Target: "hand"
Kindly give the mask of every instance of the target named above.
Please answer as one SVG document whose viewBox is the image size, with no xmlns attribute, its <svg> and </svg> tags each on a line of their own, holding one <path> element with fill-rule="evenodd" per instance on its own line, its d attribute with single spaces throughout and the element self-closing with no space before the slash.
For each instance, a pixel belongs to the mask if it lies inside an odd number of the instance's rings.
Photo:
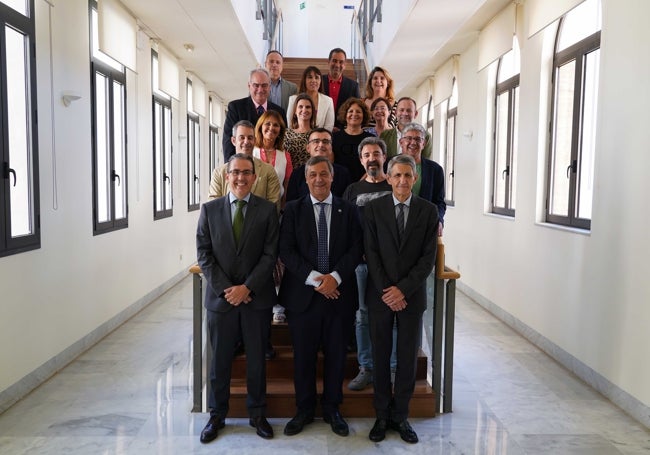
<svg viewBox="0 0 650 455">
<path fill-rule="evenodd" d="M 403 310 L 407 307 L 408 304 L 407 304 L 406 300 L 402 300 L 390 305 L 388 305 L 391 310 L 395 312 Z"/>
<path fill-rule="evenodd" d="M 395 286 L 390 286 L 389 288 L 383 289 L 382 301 L 390 307 L 394 308 L 392 307 L 402 301 L 405 301 L 405 297 L 401 290 Z"/>
<path fill-rule="evenodd" d="M 341 295 L 337 288 L 338 287 L 338 283 L 334 277 L 330 274 L 315 277 L 314 280 L 320 282 L 319 286 L 314 289 L 320 293 L 324 296 L 329 299 L 336 299 Z"/>
<path fill-rule="evenodd" d="M 249 303 L 252 299 L 250 296 L 250 290 L 245 286 L 247 285 L 240 285 L 234 286 L 224 289 L 224 297 L 231 305 L 236 306 L 240 305 L 242 303 Z"/>
<path fill-rule="evenodd" d="M 437 232 L 437 236 L 440 237 L 442 236 L 443 232 L 443 226 L 441 222 L 439 222 L 438 225 Z"/>
</svg>

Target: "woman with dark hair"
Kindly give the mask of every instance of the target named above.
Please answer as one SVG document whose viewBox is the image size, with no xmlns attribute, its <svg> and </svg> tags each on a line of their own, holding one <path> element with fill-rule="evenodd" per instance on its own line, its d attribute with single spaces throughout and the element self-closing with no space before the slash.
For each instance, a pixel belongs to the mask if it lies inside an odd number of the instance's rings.
<svg viewBox="0 0 650 455">
<path fill-rule="evenodd" d="M 365 174 L 365 170 L 359 161 L 358 146 L 361 141 L 367 137 L 375 136 L 362 128 L 368 124 L 370 117 L 370 113 L 363 100 L 356 98 L 348 98 L 339 108 L 337 120 L 345 125 L 344 128 L 336 132 L 332 136 L 332 146 L 334 154 L 334 162 L 346 167 L 349 171 L 352 182 L 358 181 Z"/>
<path fill-rule="evenodd" d="M 390 108 L 389 102 L 384 98 L 377 98 L 371 105 L 370 111 L 375 121 L 375 125 L 363 129 L 364 130 L 379 137 L 383 131 L 394 128 L 389 122 Z"/>
<path fill-rule="evenodd" d="M 305 93 L 300 93 L 295 98 L 295 102 L 291 106 L 292 110 L 288 114 L 290 119 L 288 128 L 285 135 L 284 146 L 285 150 L 289 152 L 294 169 L 298 168 L 308 160 L 310 156 L 306 148 L 310 131 L 316 127 L 315 118 L 315 107 L 313 101 L 309 95 Z"/>
<path fill-rule="evenodd" d="M 289 153 L 283 150 L 283 144 L 286 128 L 284 120 L 281 114 L 273 110 L 268 110 L 261 115 L 256 124 L 255 129 L 255 146 L 253 150 L 253 156 L 258 158 L 274 167 L 280 183 L 281 208 L 284 208 L 286 188 L 293 168 Z"/>
<path fill-rule="evenodd" d="M 331 131 L 334 125 L 334 118 L 335 116 L 333 99 L 323 93 L 321 70 L 314 66 L 308 66 L 304 71 L 300 82 L 299 93 L 307 93 L 312 100 L 314 105 L 314 116 L 317 127 L 325 128 Z M 297 95 L 294 95 L 289 98 L 287 113 L 291 112 L 296 101 Z M 289 124 L 292 119 L 288 117 Z"/>
<path fill-rule="evenodd" d="M 368 76 L 365 91 L 365 96 L 364 101 L 367 107 L 372 110 L 372 105 L 378 98 L 383 98 L 387 101 L 389 109 L 388 123 L 392 127 L 396 127 L 396 103 L 394 89 L 394 82 L 387 70 L 381 67 L 374 67 Z M 375 123 L 374 114 L 370 121 L 370 126 L 374 126 Z"/>
</svg>

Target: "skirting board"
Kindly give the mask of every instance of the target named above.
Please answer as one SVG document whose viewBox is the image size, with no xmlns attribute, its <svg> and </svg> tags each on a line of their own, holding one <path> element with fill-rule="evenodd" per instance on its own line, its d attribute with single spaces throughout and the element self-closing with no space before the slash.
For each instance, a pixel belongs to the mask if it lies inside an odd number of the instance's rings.
<svg viewBox="0 0 650 455">
<path fill-rule="evenodd" d="M 556 361 L 581 379 L 647 428 L 650 428 L 650 408 L 640 401 L 614 384 L 594 370 L 510 314 L 460 281 L 457 281 L 457 290 L 467 295 L 467 296 L 547 354 Z"/>
<path fill-rule="evenodd" d="M 98 342 L 170 289 L 183 279 L 188 276 L 187 267 L 185 269 L 151 291 L 118 314 L 52 358 L 8 388 L 0 392 L 0 414 L 1 414 L 40 385 Z"/>
</svg>

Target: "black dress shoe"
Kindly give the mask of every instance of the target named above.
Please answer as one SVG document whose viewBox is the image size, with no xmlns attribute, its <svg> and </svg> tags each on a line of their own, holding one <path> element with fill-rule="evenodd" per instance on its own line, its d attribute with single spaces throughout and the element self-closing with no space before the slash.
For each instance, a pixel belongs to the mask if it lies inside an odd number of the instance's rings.
<svg viewBox="0 0 650 455">
<path fill-rule="evenodd" d="M 249 419 L 249 423 L 251 427 L 256 428 L 256 434 L 261 437 L 265 439 L 270 439 L 274 436 L 272 428 L 267 420 L 264 416 L 257 416 Z"/>
<path fill-rule="evenodd" d="M 390 421 L 390 428 L 396 431 L 400 434 L 401 439 L 408 443 L 414 444 L 419 441 L 418 437 L 416 433 L 412 428 L 406 419 L 400 422 Z"/>
<path fill-rule="evenodd" d="M 200 443 L 206 443 L 210 442 L 215 439 L 218 435 L 218 430 L 224 428 L 225 424 L 225 420 L 223 417 L 215 416 L 211 416 L 207 424 L 202 431 L 200 437 Z"/>
<path fill-rule="evenodd" d="M 374 442 L 378 442 L 384 440 L 388 426 L 388 419 L 383 419 L 377 418 L 369 434 L 369 439 Z"/>
<path fill-rule="evenodd" d="M 348 425 L 338 411 L 335 411 L 331 413 L 323 413 L 323 420 L 331 425 L 332 431 L 336 434 L 340 436 L 348 436 L 349 432 L 349 428 Z"/>
<path fill-rule="evenodd" d="M 299 413 L 287 423 L 284 429 L 284 434 L 288 436 L 296 435 L 302 431 L 305 425 L 313 422 L 314 418 L 313 412 L 310 413 L 306 412 L 298 412 Z"/>
</svg>

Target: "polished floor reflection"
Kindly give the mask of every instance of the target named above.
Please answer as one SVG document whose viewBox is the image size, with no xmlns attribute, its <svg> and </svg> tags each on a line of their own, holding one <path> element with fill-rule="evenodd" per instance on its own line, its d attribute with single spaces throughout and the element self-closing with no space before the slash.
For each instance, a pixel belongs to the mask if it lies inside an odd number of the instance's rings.
<svg viewBox="0 0 650 455">
<path fill-rule="evenodd" d="M 574 454 L 597 455 L 650 453 L 650 432 L 461 293 L 457 293 L 454 400 L 454 412 L 431 419 L 411 419 L 420 439 L 420 444 L 407 445 L 392 431 L 383 442 L 376 444 L 367 439 L 373 419 L 349 419 L 350 437 L 344 438 L 334 435 L 328 426 L 318 420 L 298 436 L 288 437 L 281 434 L 287 419 L 270 419 L 277 437 L 269 442 L 259 438 L 249 426 L 247 419 L 227 419 L 227 426 L 212 443 L 204 445 L 199 442 L 199 435 L 208 415 L 191 413 L 191 302 L 192 298 L 191 281 L 188 277 L 163 296 L 13 407 L 0 416 L 0 454 L 7 454 L 234 454 L 274 453 L 289 454 L 407 453 L 446 454 Z"/>
</svg>

